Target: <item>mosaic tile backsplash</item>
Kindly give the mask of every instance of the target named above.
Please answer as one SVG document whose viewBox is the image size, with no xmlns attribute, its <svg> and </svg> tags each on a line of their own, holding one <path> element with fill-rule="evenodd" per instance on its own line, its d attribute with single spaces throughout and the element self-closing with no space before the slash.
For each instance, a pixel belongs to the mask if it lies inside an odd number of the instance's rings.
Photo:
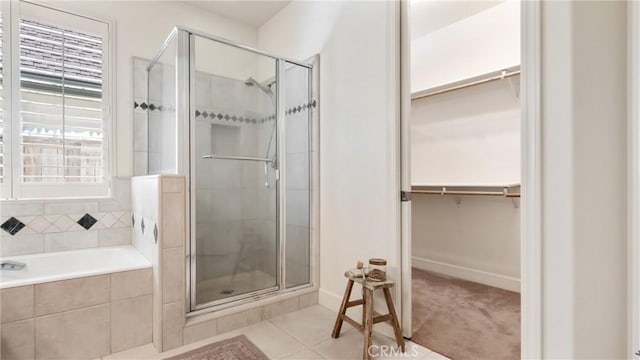
<svg viewBox="0 0 640 360">
<path fill-rule="evenodd" d="M 131 225 L 127 223 L 131 216 L 129 211 L 117 211 L 113 212 L 95 212 L 91 214 L 87 213 L 55 215 L 27 216 L 11 217 L 5 221 L 0 226 L 5 232 L 13 236 L 20 234 L 25 235 L 43 233 L 54 233 L 83 231 L 93 229 L 125 228 Z"/>
</svg>

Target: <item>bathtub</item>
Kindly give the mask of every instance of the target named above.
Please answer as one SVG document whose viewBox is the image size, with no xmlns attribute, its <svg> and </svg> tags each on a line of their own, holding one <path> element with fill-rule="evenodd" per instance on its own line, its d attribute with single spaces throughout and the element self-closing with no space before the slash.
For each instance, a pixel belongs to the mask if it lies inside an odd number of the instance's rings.
<svg viewBox="0 0 640 360">
<path fill-rule="evenodd" d="M 151 268 L 151 264 L 134 246 L 116 246 L 59 252 L 7 257 L 0 258 L 1 261 L 14 261 L 27 264 L 22 270 L 0 270 L 0 289 L 22 286 L 103 274 L 147 268 Z"/>
</svg>

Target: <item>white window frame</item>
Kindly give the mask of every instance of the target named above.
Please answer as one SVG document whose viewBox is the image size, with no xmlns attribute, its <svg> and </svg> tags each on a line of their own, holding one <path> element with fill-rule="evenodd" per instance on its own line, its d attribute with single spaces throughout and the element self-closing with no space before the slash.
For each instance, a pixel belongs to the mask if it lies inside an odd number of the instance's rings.
<svg viewBox="0 0 640 360">
<path fill-rule="evenodd" d="M 9 30 L 11 27 L 11 1 L 2 1 L 0 4 L 0 9 L 3 19 L 3 46 L 2 50 L 3 54 L 3 91 L 2 91 L 4 111 L 3 112 L 3 129 L 4 127 L 3 141 L 4 145 L 3 150 L 3 181 L 0 191 L 0 198 L 7 199 L 11 197 L 12 185 L 12 159 L 11 152 L 12 144 L 11 140 L 12 136 L 8 136 L 12 131 L 12 103 L 11 90 L 12 88 L 11 65 L 12 60 L 11 55 L 11 33 Z"/>
<path fill-rule="evenodd" d="M 4 182 L 0 194 L 4 200 L 57 199 L 84 198 L 107 198 L 112 196 L 115 127 L 112 115 L 115 101 L 114 60 L 114 22 L 94 18 L 24 1 L 3 1 L 1 9 L 5 20 L 3 24 L 5 64 L 3 68 L 5 77 L 4 96 L 5 115 L 4 120 Z M 20 39 L 19 26 L 21 16 L 47 24 L 55 25 L 101 36 L 103 40 L 103 67 L 102 71 L 103 91 L 102 95 L 104 134 L 103 140 L 104 152 L 104 182 L 99 184 L 85 183 L 22 183 L 22 155 L 20 149 L 20 56 L 19 51 Z"/>
</svg>

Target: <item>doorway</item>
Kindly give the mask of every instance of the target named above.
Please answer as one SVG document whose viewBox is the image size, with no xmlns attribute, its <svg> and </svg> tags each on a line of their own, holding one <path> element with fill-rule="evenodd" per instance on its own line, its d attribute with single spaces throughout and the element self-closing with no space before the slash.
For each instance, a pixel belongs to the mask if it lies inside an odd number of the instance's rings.
<svg viewBox="0 0 640 360">
<path fill-rule="evenodd" d="M 537 212 L 530 210 L 536 202 L 533 196 L 530 203 L 524 198 L 536 188 L 536 171 L 530 171 L 536 160 L 526 163 L 522 159 L 530 158 L 537 137 L 530 132 L 537 124 L 537 116 L 525 116 L 536 103 L 532 100 L 520 107 L 520 69 L 535 69 L 529 75 L 523 74 L 523 88 L 532 86 L 531 79 L 535 79 L 536 51 L 527 53 L 520 43 L 521 19 L 537 19 L 537 8 L 524 3 L 522 13 L 520 3 L 511 1 L 473 2 L 413 1 L 408 12 L 412 24 L 417 23 L 404 39 L 412 46 L 412 72 L 402 80 L 412 82 L 410 91 L 404 84 L 405 95 L 409 90 L 413 99 L 407 126 L 403 126 L 402 182 L 409 205 L 403 205 L 403 233 L 404 263 L 403 272 L 407 274 L 407 262 L 411 264 L 413 277 L 403 277 L 403 293 L 410 293 L 411 303 L 403 296 L 404 327 L 409 329 L 413 340 L 453 358 L 481 358 L 475 349 L 471 356 L 450 354 L 418 339 L 425 325 L 427 329 L 436 327 L 434 318 L 425 317 L 420 324 L 421 304 L 429 308 L 448 299 L 431 297 L 421 303 L 415 283 L 417 278 L 429 285 L 423 293 L 444 293 L 438 289 L 463 290 L 462 297 L 467 296 L 474 300 L 470 307 L 479 313 L 479 318 L 501 329 L 506 337 L 511 348 L 501 357 L 496 346 L 491 358 L 520 358 L 521 337 L 529 336 L 521 353 L 535 354 L 538 348 L 537 321 L 529 321 L 520 334 L 521 281 L 529 300 L 521 299 L 529 305 L 523 311 L 524 319 L 535 319 L 538 313 L 534 295 L 528 290 L 537 286 L 537 266 L 530 266 L 538 255 L 534 252 L 522 257 L 526 250 L 536 246 L 535 233 L 529 225 L 535 222 Z M 536 39 L 538 30 L 536 21 L 522 21 L 525 37 Z M 474 343 L 477 337 L 457 337 L 457 348 Z M 414 11 L 429 9 L 431 14 L 417 20 Z M 463 41 L 466 34 L 467 46 L 460 46 L 456 42 Z M 507 50 L 492 46 L 507 44 Z M 531 270 L 521 275 L 521 267 Z M 494 306 L 494 314 L 489 308 L 498 303 L 505 306 Z M 455 328 L 450 319 L 443 322 Z M 514 316 L 504 317 L 504 310 Z"/>
</svg>

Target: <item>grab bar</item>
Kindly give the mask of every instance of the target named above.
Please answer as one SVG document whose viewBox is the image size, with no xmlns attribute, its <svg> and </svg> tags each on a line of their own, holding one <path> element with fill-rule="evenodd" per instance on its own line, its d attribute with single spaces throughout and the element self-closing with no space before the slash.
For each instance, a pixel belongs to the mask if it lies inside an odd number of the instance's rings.
<svg viewBox="0 0 640 360">
<path fill-rule="evenodd" d="M 212 155 L 205 155 L 201 157 L 204 159 L 213 159 L 234 160 L 246 160 L 250 161 L 267 162 L 273 162 L 273 160 L 268 158 L 248 157 L 226 156 L 219 155 L 215 155 L 211 154 Z"/>
</svg>

